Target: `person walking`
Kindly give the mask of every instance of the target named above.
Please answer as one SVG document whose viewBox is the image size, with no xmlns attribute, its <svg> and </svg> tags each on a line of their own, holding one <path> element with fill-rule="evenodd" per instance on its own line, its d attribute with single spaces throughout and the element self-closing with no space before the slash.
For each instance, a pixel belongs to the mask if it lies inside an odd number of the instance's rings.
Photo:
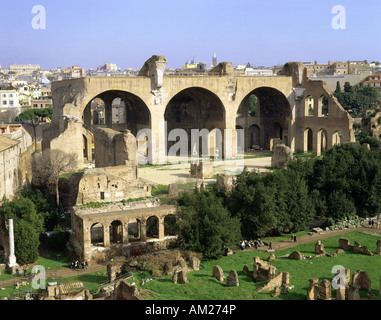
<svg viewBox="0 0 381 320">
<path fill-rule="evenodd" d="M 294 235 L 294 242 L 298 241 L 296 239 L 296 235 Z"/>
</svg>

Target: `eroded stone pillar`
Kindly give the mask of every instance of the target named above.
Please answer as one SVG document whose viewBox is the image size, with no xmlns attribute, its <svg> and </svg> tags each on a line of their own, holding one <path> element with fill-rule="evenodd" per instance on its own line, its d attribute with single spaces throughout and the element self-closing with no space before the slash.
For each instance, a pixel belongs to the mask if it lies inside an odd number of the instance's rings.
<svg viewBox="0 0 381 320">
<path fill-rule="evenodd" d="M 142 241 L 146 241 L 146 222 L 145 220 L 141 220 L 140 223 L 140 240 Z"/>
<path fill-rule="evenodd" d="M 128 222 L 123 225 L 122 238 L 122 242 L 123 244 L 127 244 L 129 243 L 128 238 Z"/>
<path fill-rule="evenodd" d="M 319 291 L 319 299 L 322 300 L 331 300 L 331 283 L 329 280 L 325 279 L 326 280 L 321 281 Z"/>
<path fill-rule="evenodd" d="M 165 235 L 164 232 L 165 225 L 164 224 L 164 217 L 163 217 L 159 219 L 158 226 L 158 235 L 159 239 L 163 239 Z"/>
<path fill-rule="evenodd" d="M 17 265 L 16 261 L 16 257 L 14 251 L 14 234 L 13 223 L 13 219 L 9 219 L 8 222 L 9 243 L 9 250 L 8 265 L 9 267 L 13 267 Z"/>
<path fill-rule="evenodd" d="M 104 226 L 103 231 L 104 231 L 103 238 L 104 243 L 104 247 L 109 247 L 110 245 L 110 233 L 109 226 Z"/>
</svg>

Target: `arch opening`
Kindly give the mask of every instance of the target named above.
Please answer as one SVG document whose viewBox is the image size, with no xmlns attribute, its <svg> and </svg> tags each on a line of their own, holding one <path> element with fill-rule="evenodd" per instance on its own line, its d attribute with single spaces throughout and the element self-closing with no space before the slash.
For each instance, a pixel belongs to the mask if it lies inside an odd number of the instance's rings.
<svg viewBox="0 0 381 320">
<path fill-rule="evenodd" d="M 111 223 L 109 228 L 110 236 L 110 243 L 113 244 L 122 243 L 123 236 L 123 232 L 122 223 L 118 220 L 116 220 Z"/>
<path fill-rule="evenodd" d="M 84 110 L 82 117 L 85 129 L 89 131 L 95 136 L 94 132 L 98 129 L 108 128 L 118 132 L 121 132 L 127 129 L 136 137 L 137 133 L 142 129 L 151 129 L 151 114 L 148 107 L 141 98 L 127 91 L 113 90 L 109 90 L 100 93 L 89 101 Z M 92 140 L 91 145 L 93 156 L 91 160 L 95 163 L 95 156 L 97 153 L 95 149 L 96 145 L 96 137 Z M 142 150 L 141 151 L 143 155 L 148 153 L 149 145 L 143 141 L 138 143 L 138 148 L 144 143 L 146 151 Z"/>
<path fill-rule="evenodd" d="M 336 131 L 332 136 L 332 143 L 333 147 L 334 145 L 338 145 L 342 143 L 342 133 L 340 131 Z"/>
<path fill-rule="evenodd" d="M 304 153 L 313 151 L 313 133 L 311 129 L 309 128 L 307 128 L 304 132 Z"/>
<path fill-rule="evenodd" d="M 176 216 L 172 214 L 169 214 L 165 216 L 164 221 L 164 235 L 167 236 L 172 236 L 176 235 Z"/>
<path fill-rule="evenodd" d="M 187 137 L 188 155 L 213 156 L 210 151 L 214 151 L 217 138 L 213 140 L 214 145 L 211 149 L 211 137 L 210 133 L 215 129 L 219 129 L 223 133 L 225 126 L 225 109 L 220 99 L 212 92 L 206 89 L 199 87 L 193 87 L 182 90 L 171 99 L 166 107 L 164 118 L 167 124 L 167 136 L 172 130 L 181 129 L 185 132 Z M 201 144 L 199 139 L 192 139 L 192 130 L 201 130 L 205 129 L 209 132 L 204 131 L 206 135 Z M 177 141 L 167 141 L 167 153 L 170 149 Z"/>
<path fill-rule="evenodd" d="M 130 221 L 128 224 L 128 235 L 129 241 L 140 241 L 141 237 L 141 223 L 140 219 L 136 219 L 135 221 Z"/>
<path fill-rule="evenodd" d="M 146 222 L 146 237 L 153 238 L 158 238 L 159 236 L 159 221 L 157 217 L 156 216 L 152 216 L 148 218 Z"/>
<path fill-rule="evenodd" d="M 246 150 L 253 150 L 253 147 L 267 150 L 271 150 L 274 145 L 281 143 L 288 145 L 288 134 L 292 117 L 290 105 L 285 95 L 277 89 L 270 87 L 259 87 L 248 93 L 242 101 L 238 110 L 239 114 L 237 121 L 244 127 L 245 133 L 245 141 Z M 248 120 L 243 121 L 242 117 Z M 255 100 L 251 97 L 256 96 Z M 250 99 L 252 102 L 250 105 Z"/>
<path fill-rule="evenodd" d="M 90 231 L 91 244 L 95 246 L 103 246 L 104 244 L 104 229 L 102 224 L 100 223 L 95 223 L 91 226 Z"/>
</svg>

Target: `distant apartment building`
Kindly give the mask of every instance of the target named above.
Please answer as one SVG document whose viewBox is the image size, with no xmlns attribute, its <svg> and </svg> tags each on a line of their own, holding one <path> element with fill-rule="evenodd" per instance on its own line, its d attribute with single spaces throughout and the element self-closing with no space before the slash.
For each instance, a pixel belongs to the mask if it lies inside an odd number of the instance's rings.
<svg viewBox="0 0 381 320">
<path fill-rule="evenodd" d="M 245 75 L 252 76 L 274 76 L 273 69 L 261 68 L 256 68 L 250 67 L 252 68 L 246 68 L 245 71 Z"/>
<path fill-rule="evenodd" d="M 19 98 L 19 92 L 16 90 L 0 90 L 0 107 L 3 108 L 16 108 L 20 107 Z"/>
<path fill-rule="evenodd" d="M 31 104 L 32 108 L 45 108 L 52 107 L 53 105 L 52 99 L 46 98 L 42 98 L 38 99 L 33 99 L 31 100 Z"/>
<path fill-rule="evenodd" d="M 372 87 L 376 87 L 377 89 L 381 90 L 381 74 L 379 73 L 375 74 L 372 74 L 365 79 L 365 80 L 360 83 L 363 85 L 368 85 Z"/>
<path fill-rule="evenodd" d="M 10 72 L 21 73 L 32 73 L 32 72 L 40 69 L 40 65 L 34 65 L 30 64 L 26 65 L 20 65 L 12 64 L 14 65 L 9 65 L 9 70 Z"/>
<path fill-rule="evenodd" d="M 317 61 L 312 62 L 314 63 L 308 62 L 304 62 L 304 64 L 309 72 L 311 73 L 309 74 L 324 75 L 344 75 L 349 73 L 349 62 L 339 61 L 334 62 L 330 61 L 329 60 L 327 64 L 318 64 Z"/>
<path fill-rule="evenodd" d="M 63 80 L 67 79 L 80 78 L 85 76 L 85 69 L 78 66 L 72 66 L 72 68 L 66 68 L 62 69 L 61 75 Z"/>
<path fill-rule="evenodd" d="M 329 69 L 332 70 L 333 74 L 344 75 L 349 73 L 349 67 L 348 62 L 339 61 L 335 62 L 330 62 L 329 60 Z"/>
<path fill-rule="evenodd" d="M 86 75 L 85 69 L 77 65 L 75 65 L 70 68 L 69 67 L 65 68 L 56 68 L 50 71 L 49 74 L 49 79 L 52 81 L 59 81 L 69 79 L 85 77 Z"/>
<path fill-rule="evenodd" d="M 367 61 L 348 61 L 349 74 L 357 74 L 361 72 L 371 72 L 373 71 L 373 67 L 376 67 L 365 62 Z"/>
<path fill-rule="evenodd" d="M 304 64 L 307 69 L 310 73 L 311 74 L 328 74 L 328 69 L 329 65 L 327 64 L 318 64 L 317 61 L 313 61 L 315 62 L 304 62 Z"/>
<path fill-rule="evenodd" d="M 98 67 L 98 70 L 116 71 L 117 71 L 121 70 L 116 66 L 118 65 L 111 63 L 106 63 L 102 66 Z"/>
<path fill-rule="evenodd" d="M 253 66 L 249 63 L 245 64 L 247 65 L 238 65 L 235 67 L 235 71 L 239 74 L 241 75 L 254 76 L 273 76 L 274 74 L 274 69 L 272 68 L 266 68 L 262 66 L 257 67 Z"/>
</svg>

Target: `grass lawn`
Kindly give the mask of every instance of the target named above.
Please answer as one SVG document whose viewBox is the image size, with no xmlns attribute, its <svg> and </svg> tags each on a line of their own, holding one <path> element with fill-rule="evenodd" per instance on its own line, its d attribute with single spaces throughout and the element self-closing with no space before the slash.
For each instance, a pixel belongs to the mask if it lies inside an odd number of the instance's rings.
<svg viewBox="0 0 381 320">
<path fill-rule="evenodd" d="M 255 293 L 256 290 L 266 282 L 253 282 L 252 278 L 242 273 L 242 269 L 245 264 L 252 270 L 253 259 L 255 255 L 265 260 L 270 255 L 265 251 L 243 251 L 231 256 L 212 261 L 202 262 L 200 271 L 188 273 L 188 284 L 173 284 L 170 276 L 164 277 L 148 282 L 141 287 L 141 277 L 151 277 L 146 274 L 142 275 L 134 274 L 134 280 L 138 286 L 156 293 L 155 297 L 147 295 L 144 299 L 173 300 L 208 300 L 212 299 L 219 300 L 305 300 L 310 278 L 327 279 L 331 280 L 334 276 L 331 269 L 335 266 L 340 265 L 351 270 L 351 275 L 358 270 L 367 271 L 372 282 L 372 292 L 359 291 L 362 298 L 368 293 L 374 293 L 379 300 L 379 293 L 381 270 L 381 255 L 368 256 L 347 251 L 334 258 L 324 256 L 313 260 L 307 259 L 299 261 L 286 258 L 277 258 L 271 262 L 279 271 L 290 272 L 290 284 L 295 287 L 288 293 L 275 298 L 271 297 L 271 293 Z M 224 271 L 225 277 L 233 269 L 237 271 L 240 283 L 239 287 L 227 287 L 212 277 L 212 269 L 214 265 L 220 265 Z M 343 236 L 350 240 L 353 245 L 355 240 L 375 253 L 378 237 L 358 232 L 353 232 Z M 314 250 L 315 241 L 307 244 L 302 244 L 296 247 L 274 253 L 277 257 L 290 253 L 296 250 L 300 251 L 303 255 L 315 255 Z M 342 236 L 338 236 L 322 240 L 327 253 L 334 252 L 338 249 L 338 241 Z M 331 298 L 335 299 L 334 289 Z"/>
<path fill-rule="evenodd" d="M 311 242 L 288 249 L 275 252 L 277 258 L 269 263 L 281 271 L 290 272 L 290 285 L 295 287 L 288 293 L 275 298 L 271 297 L 271 293 L 257 293 L 256 290 L 267 282 L 254 283 L 252 278 L 241 273 L 245 264 L 252 271 L 253 257 L 258 256 L 265 261 L 269 255 L 267 251 L 239 251 L 231 256 L 212 261 L 202 261 L 200 271 L 188 273 L 188 284 L 173 284 L 171 275 L 155 279 L 142 285 L 142 280 L 153 278 L 148 272 L 134 272 L 133 277 L 129 282 L 135 282 L 139 288 L 147 289 L 154 294 L 143 294 L 144 299 L 149 300 L 272 300 L 305 300 L 310 278 L 331 279 L 335 276 L 332 272 L 333 267 L 339 265 L 351 270 L 351 276 L 358 270 L 367 271 L 372 283 L 372 292 L 359 291 L 362 298 L 368 293 L 374 294 L 377 300 L 381 300 L 379 294 L 381 271 L 381 255 L 369 256 L 348 251 L 334 258 L 324 257 L 313 259 L 306 259 L 299 261 L 279 257 L 297 250 L 307 256 L 315 256 L 314 250 L 315 242 Z M 350 240 L 352 245 L 356 240 L 363 246 L 367 246 L 370 251 L 375 252 L 379 237 L 357 231 L 321 240 L 327 253 L 334 252 L 338 249 L 338 240 L 342 237 Z M 79 272 L 76 276 L 60 279 L 47 278 L 47 282 L 67 283 L 80 281 L 93 295 L 99 288 L 99 284 L 107 281 L 107 272 L 105 270 L 94 272 Z M 212 269 L 214 265 L 221 265 L 226 278 L 232 269 L 237 271 L 239 279 L 239 287 L 227 287 L 212 276 Z M 39 258 L 38 263 L 44 266 L 47 271 L 69 267 L 69 262 L 65 257 L 57 259 L 56 254 L 52 254 L 50 258 Z M 14 286 L 10 286 L 0 291 L 0 300 L 4 297 L 10 297 L 18 292 L 26 292 L 31 286 L 16 290 Z M 289 238 L 289 234 L 279 238 L 267 238 L 262 240 L 275 242 Z M 15 277 L 4 273 L 0 277 L 0 281 Z M 335 293 L 333 289 L 331 298 L 335 300 Z M 299 237 L 303 233 L 296 233 Z"/>
</svg>

